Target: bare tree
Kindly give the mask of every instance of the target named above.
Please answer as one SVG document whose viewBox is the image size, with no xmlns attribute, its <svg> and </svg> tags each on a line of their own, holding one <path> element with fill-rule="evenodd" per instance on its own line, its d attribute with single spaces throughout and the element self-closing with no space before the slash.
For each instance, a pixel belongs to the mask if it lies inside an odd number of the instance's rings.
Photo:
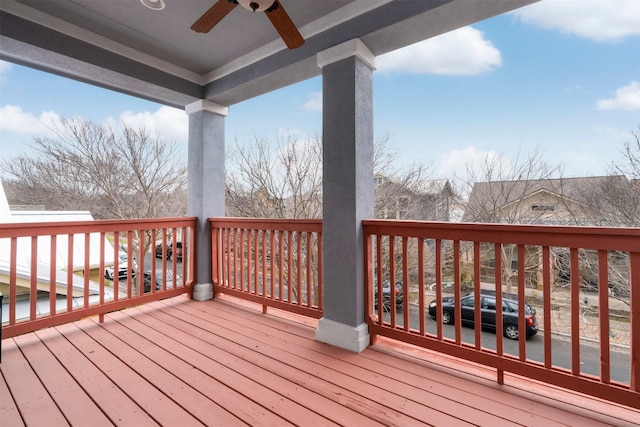
<svg viewBox="0 0 640 427">
<path fill-rule="evenodd" d="M 585 190 L 585 199 L 589 200 L 590 214 L 591 221 L 598 225 L 613 227 L 640 227 L 640 123 L 637 131 L 631 131 L 633 140 L 624 143 L 620 160 L 611 163 L 608 177 L 600 181 L 598 185 Z"/>
<path fill-rule="evenodd" d="M 537 149 L 525 155 L 519 152 L 512 161 L 504 157 L 487 154 L 478 164 L 467 164 L 467 176 L 461 180 L 469 197 L 463 218 L 464 222 L 474 222 L 516 224 L 539 224 L 559 221 L 560 213 L 556 206 L 563 203 L 562 179 L 556 177 L 562 175 L 562 165 L 553 165 L 548 163 L 540 150 Z M 509 291 L 516 282 L 518 273 L 518 247 L 514 245 L 502 245 L 500 254 L 495 253 L 494 245 L 485 243 L 481 245 L 482 272 L 483 278 L 488 281 L 494 276 L 495 260 L 500 257 L 502 268 L 502 278 Z M 537 273 L 541 261 L 539 251 L 532 248 L 525 248 L 525 265 L 523 270 L 529 286 L 535 286 Z M 465 242 L 462 249 L 468 252 L 472 250 L 472 242 Z M 536 204 L 532 206 L 532 195 L 536 196 Z M 463 275 L 470 276 L 472 272 L 464 270 Z"/>
<path fill-rule="evenodd" d="M 175 216 L 184 215 L 186 208 L 186 168 L 179 157 L 175 145 L 169 144 L 145 130 L 126 127 L 119 131 L 107 126 L 97 125 L 85 119 L 75 118 L 64 120 L 52 129 L 54 136 L 33 139 L 32 147 L 36 154 L 6 159 L 0 164 L 0 168 L 10 180 L 6 188 L 12 204 L 39 205 L 51 210 L 89 210 L 96 219 L 125 219 Z M 151 241 L 149 237 L 136 236 L 134 244 L 143 244 L 146 252 Z"/>
<path fill-rule="evenodd" d="M 547 162 L 539 148 L 525 155 L 519 152 L 512 161 L 501 155 L 486 154 L 478 164 L 466 164 L 467 176 L 461 179 L 465 193 L 470 195 L 464 214 L 463 221 L 492 223 L 525 224 L 532 224 L 538 222 L 549 213 L 543 210 L 536 211 L 529 209 L 528 196 L 538 189 L 543 181 L 562 175 L 562 165 L 552 165 Z"/>
<path fill-rule="evenodd" d="M 36 154 L 5 159 L 0 166 L 5 175 L 9 177 L 12 203 L 28 205 L 43 205 L 48 209 L 75 209 L 90 210 L 96 219 L 119 219 L 144 218 L 183 215 L 185 210 L 186 180 L 186 168 L 179 158 L 175 147 L 144 130 L 125 127 L 119 132 L 109 127 L 95 124 L 85 119 L 75 118 L 62 121 L 60 125 L 53 128 L 54 137 L 34 138 L 32 146 Z"/>
<path fill-rule="evenodd" d="M 264 138 L 256 138 L 249 144 L 241 146 L 238 142 L 228 156 L 226 182 L 226 208 L 228 216 L 283 218 L 320 218 L 322 214 L 322 142 L 318 136 L 302 142 L 290 136 L 286 138 L 279 137 L 274 145 Z M 375 191 L 375 216 L 379 218 L 410 219 L 436 219 L 424 217 L 435 210 L 425 206 L 433 192 L 430 166 L 416 162 L 404 168 L 397 166 L 397 153 L 391 149 L 389 136 L 385 135 L 374 143 L 374 172 L 377 184 Z M 446 206 L 454 195 L 450 186 L 445 189 Z M 393 212 L 393 216 L 384 213 Z"/>
<path fill-rule="evenodd" d="M 237 144 L 228 156 L 226 182 L 226 211 L 228 216 L 266 217 L 271 218 L 320 218 L 322 214 L 322 142 L 318 136 L 302 142 L 290 136 L 286 138 L 281 137 L 273 144 L 263 138 L 255 138 L 249 146 Z M 385 135 L 374 142 L 375 206 L 375 216 L 379 218 L 408 219 L 448 219 L 450 199 L 454 197 L 451 187 L 443 185 L 439 187 L 437 201 L 433 194 L 430 165 L 415 163 L 404 169 L 397 165 L 398 154 L 391 148 L 389 135 Z M 410 276 L 417 278 L 417 259 L 411 256 Z M 406 247 L 407 255 L 417 253 L 417 242 L 413 241 Z M 384 252 L 385 275 L 389 275 L 389 254 Z M 401 243 L 397 241 L 398 251 L 401 251 Z"/>
<path fill-rule="evenodd" d="M 375 217 L 386 219 L 444 221 L 449 221 L 452 207 L 457 199 L 456 195 L 449 180 L 443 179 L 434 179 L 432 165 L 418 162 L 414 162 L 407 166 L 402 167 L 397 164 L 397 153 L 391 147 L 388 135 L 377 140 L 374 147 L 375 199 Z"/>
<path fill-rule="evenodd" d="M 637 130 L 631 132 L 632 140 L 624 143 L 620 159 L 611 163 L 609 169 L 609 175 L 594 181 L 596 185 L 582 188 L 582 199 L 588 201 L 585 208 L 573 214 L 586 218 L 592 225 L 611 227 L 640 227 L 640 123 Z M 615 251 L 608 254 L 608 286 L 610 294 L 628 304 L 626 297 L 630 294 L 629 271 L 629 253 Z M 592 286 L 597 283 L 597 257 L 595 251 L 580 252 L 581 280 L 587 286 Z M 568 271 L 568 266 L 559 265 L 562 270 Z"/>
<path fill-rule="evenodd" d="M 318 137 L 305 141 L 298 141 L 291 135 L 285 139 L 279 137 L 274 147 L 267 139 L 256 137 L 251 144 L 241 145 L 236 141 L 235 148 L 229 153 L 226 171 L 226 212 L 228 216 L 275 218 L 320 218 L 322 211 L 322 143 Z"/>
</svg>

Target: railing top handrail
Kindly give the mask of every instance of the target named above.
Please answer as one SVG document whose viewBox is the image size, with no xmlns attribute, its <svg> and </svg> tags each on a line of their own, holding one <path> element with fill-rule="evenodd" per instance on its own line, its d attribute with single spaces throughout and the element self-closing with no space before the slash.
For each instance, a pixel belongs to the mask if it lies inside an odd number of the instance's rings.
<svg viewBox="0 0 640 427">
<path fill-rule="evenodd" d="M 418 221 L 381 220 L 362 220 L 365 233 L 373 234 L 469 241 L 516 244 L 569 247 L 580 247 L 607 250 L 615 250 L 636 252 L 640 251 L 640 228 L 592 227 L 574 226 L 536 225 L 510 224 L 434 222 Z"/>
<path fill-rule="evenodd" d="M 0 223 L 0 238 L 5 238 L 22 237 L 26 235 L 31 236 L 84 233 L 91 232 L 109 232 L 156 228 L 192 227 L 196 225 L 197 217 L 177 217 L 175 218 L 157 218 L 114 220 L 94 220 L 72 221 L 46 222 L 34 222 L 28 223 L 22 222 Z"/>
<path fill-rule="evenodd" d="M 218 227 L 266 230 L 303 231 L 322 232 L 322 219 L 293 219 L 271 218 L 257 218 L 235 217 L 220 217 L 216 218 L 208 218 L 212 228 Z"/>
</svg>

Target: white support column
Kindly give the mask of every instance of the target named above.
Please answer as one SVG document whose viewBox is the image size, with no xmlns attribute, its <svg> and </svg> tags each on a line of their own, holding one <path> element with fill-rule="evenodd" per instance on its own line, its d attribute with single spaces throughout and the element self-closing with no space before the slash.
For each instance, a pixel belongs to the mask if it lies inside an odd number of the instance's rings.
<svg viewBox="0 0 640 427">
<path fill-rule="evenodd" d="M 189 117 L 188 168 L 188 215 L 198 217 L 196 241 L 196 253 L 195 272 L 196 282 L 193 294 L 194 299 L 201 301 L 213 298 L 213 286 L 211 274 L 211 253 L 210 230 L 207 218 L 224 216 L 225 191 L 224 180 L 225 152 L 225 118 L 228 113 L 228 108 L 203 100 L 185 106 L 185 110 Z"/>
<path fill-rule="evenodd" d="M 362 219 L 374 217 L 373 139 L 373 81 L 372 74 L 375 67 L 375 57 L 360 40 L 354 39 L 318 54 L 318 65 L 322 67 L 323 83 L 323 285 L 324 317 L 320 319 L 316 333 L 317 340 L 359 353 L 368 346 L 370 339 L 368 328 L 364 320 L 364 255 Z"/>
</svg>

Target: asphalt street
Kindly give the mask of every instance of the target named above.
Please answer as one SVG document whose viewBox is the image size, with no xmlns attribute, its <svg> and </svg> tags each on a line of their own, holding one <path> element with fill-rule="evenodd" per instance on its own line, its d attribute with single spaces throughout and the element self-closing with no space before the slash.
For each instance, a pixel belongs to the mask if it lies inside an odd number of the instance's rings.
<svg viewBox="0 0 640 427">
<path fill-rule="evenodd" d="M 610 350 L 610 374 L 612 380 L 628 384 L 630 379 L 630 358 L 628 349 L 621 348 L 612 346 Z M 580 371 L 585 374 L 600 376 L 600 351 L 598 343 L 583 341 L 580 347 Z M 553 335 L 551 340 L 552 352 L 552 365 L 571 370 L 571 343 L 568 337 Z M 535 361 L 544 362 L 544 345 L 542 332 L 526 340 L 526 358 Z M 484 348 L 496 350 L 496 334 L 492 331 L 481 331 L 481 344 Z M 517 340 L 510 340 L 505 337 L 503 341 L 504 353 L 519 356 L 519 344 Z M 462 341 L 469 344 L 475 345 L 475 330 L 471 327 L 462 327 Z M 419 330 L 419 311 L 416 306 L 411 305 L 409 315 L 410 327 Z M 437 326 L 435 321 L 426 314 L 426 333 L 435 335 Z M 455 338 L 455 325 L 443 325 L 443 332 L 444 336 L 451 339 Z M 397 309 L 396 314 L 396 322 L 399 326 L 403 326 L 403 309 Z M 390 321 L 390 313 L 384 313 L 384 321 Z"/>
</svg>

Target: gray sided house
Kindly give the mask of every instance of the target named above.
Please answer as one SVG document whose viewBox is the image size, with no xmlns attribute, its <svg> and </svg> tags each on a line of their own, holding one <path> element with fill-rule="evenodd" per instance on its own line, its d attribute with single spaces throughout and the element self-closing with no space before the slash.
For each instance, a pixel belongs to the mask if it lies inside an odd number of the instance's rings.
<svg viewBox="0 0 640 427">
<path fill-rule="evenodd" d="M 450 221 L 454 207 L 455 195 L 449 180 L 436 180 L 424 181 L 416 185 L 410 185 L 400 182 L 395 182 L 382 175 L 376 175 L 375 180 L 375 217 L 385 219 L 412 220 L 437 221 Z"/>
<path fill-rule="evenodd" d="M 475 184 L 469 198 L 462 222 L 595 226 L 623 227 L 638 224 L 639 213 L 638 188 L 623 175 L 614 176 L 565 178 L 536 180 L 481 182 Z M 501 254 L 496 254 L 492 245 L 488 245 L 481 250 L 481 280 L 491 282 L 496 278 L 494 268 L 497 255 L 501 257 L 503 269 L 503 283 L 516 284 L 518 272 L 518 251 L 514 245 L 503 245 Z M 542 289 L 542 254 L 539 246 L 525 246 L 524 269 L 526 287 Z M 609 274 L 610 278 L 609 291 L 617 295 L 628 295 L 627 258 L 624 254 L 612 254 Z M 555 285 L 567 286 L 570 279 L 569 248 L 552 248 L 550 253 L 554 274 L 552 279 Z M 594 290 L 597 286 L 597 265 L 596 252 L 579 252 L 581 288 Z"/>
<path fill-rule="evenodd" d="M 626 225 L 616 213 L 616 209 L 610 209 L 615 205 L 629 200 L 629 193 L 632 188 L 628 180 L 622 174 L 613 176 L 587 177 L 510 181 L 482 182 L 475 183 L 469 198 L 463 217 L 463 222 L 565 225 L 597 226 L 595 225 L 622 226 Z M 617 199 L 615 204 L 612 199 Z"/>
</svg>

